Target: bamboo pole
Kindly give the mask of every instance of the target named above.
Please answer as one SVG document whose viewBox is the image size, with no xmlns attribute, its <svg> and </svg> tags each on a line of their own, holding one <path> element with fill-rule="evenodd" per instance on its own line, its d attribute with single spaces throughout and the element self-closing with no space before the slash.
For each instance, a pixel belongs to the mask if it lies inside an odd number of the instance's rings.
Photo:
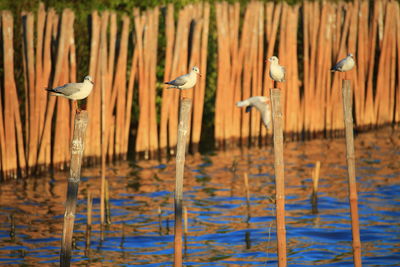
<svg viewBox="0 0 400 267">
<path fill-rule="evenodd" d="M 287 266 L 286 249 L 286 239 L 285 216 L 285 195 L 284 172 L 283 147 L 283 129 L 282 109 L 281 104 L 280 93 L 281 93 L 279 89 L 271 89 L 270 96 L 271 94 L 272 111 L 272 115 L 274 143 L 274 156 L 275 160 L 274 164 L 275 172 L 276 194 L 276 213 L 277 235 L 278 259 L 278 266 L 281 267 Z"/>
<path fill-rule="evenodd" d="M 13 71 L 13 48 L 12 44 L 13 36 L 13 19 L 11 13 L 7 11 L 2 11 L 1 15 L 2 23 L 3 54 L 4 82 L 4 99 L 4 139 L 8 141 L 5 142 L 5 153 L 4 158 L 6 167 L 5 172 L 5 177 L 12 177 L 16 178 L 17 164 L 16 142 L 15 121 L 12 119 L 14 115 L 13 109 L 14 109 L 14 100 L 12 95 L 12 91 L 15 90 L 13 79 L 14 75 Z"/>
<path fill-rule="evenodd" d="M 64 222 L 61 246 L 60 261 L 60 266 L 70 266 L 71 256 L 73 229 L 74 225 L 77 197 L 80 180 L 82 157 L 85 144 L 85 137 L 88 119 L 88 112 L 83 110 L 75 115 L 74 132 L 71 147 L 71 155 L 70 176 L 68 180 L 67 198 L 64 218 Z"/>
<path fill-rule="evenodd" d="M 176 175 L 175 198 L 174 202 L 175 216 L 175 223 L 174 230 L 175 228 L 174 245 L 174 266 L 178 267 L 182 266 L 182 211 L 183 189 L 184 170 L 186 147 L 187 135 L 189 128 L 189 124 L 188 124 L 192 102 L 192 100 L 188 98 L 180 100 L 180 109 L 178 131 L 176 162 Z"/>
<path fill-rule="evenodd" d="M 100 41 L 100 48 L 99 52 L 100 56 L 99 60 L 100 68 L 100 74 L 101 100 L 101 134 L 100 138 L 101 146 L 101 196 L 100 207 L 101 223 L 102 227 L 105 223 L 105 195 L 106 173 L 106 154 L 107 150 L 106 119 L 107 112 L 106 108 L 107 72 L 107 29 L 109 16 L 109 12 L 105 11 L 102 16 L 102 25 Z"/>
<path fill-rule="evenodd" d="M 348 169 L 349 196 L 351 216 L 352 232 L 352 236 L 353 240 L 352 244 L 353 248 L 353 252 L 354 266 L 358 267 L 362 266 L 361 253 L 361 245 L 359 228 L 358 205 L 357 186 L 356 181 L 355 166 L 354 143 L 353 128 L 352 105 L 352 94 L 349 80 L 344 80 L 342 84 L 343 88 L 342 90 L 343 102 L 343 106 L 344 120 L 346 132 L 346 154 Z"/>
<path fill-rule="evenodd" d="M 169 81 L 172 79 L 171 74 L 172 60 L 173 54 L 175 29 L 174 16 L 174 8 L 173 4 L 168 4 L 165 22 L 166 38 L 165 63 L 164 72 L 164 81 Z M 161 153 L 162 155 L 167 154 L 168 148 L 168 131 L 167 129 L 170 105 L 170 99 L 172 95 L 171 91 L 167 89 L 167 85 L 163 85 L 162 97 L 163 101 L 162 102 L 160 117 L 160 132 L 159 141 Z"/>
</svg>

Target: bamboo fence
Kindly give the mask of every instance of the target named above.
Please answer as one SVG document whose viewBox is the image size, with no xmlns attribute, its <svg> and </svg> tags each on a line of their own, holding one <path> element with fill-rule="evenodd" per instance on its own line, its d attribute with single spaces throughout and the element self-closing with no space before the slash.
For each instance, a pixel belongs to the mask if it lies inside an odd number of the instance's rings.
<svg viewBox="0 0 400 267">
<path fill-rule="evenodd" d="M 340 82 L 344 74 L 330 74 L 329 68 L 348 53 L 354 53 L 357 67 L 346 74 L 354 89 L 354 117 L 357 129 L 362 130 L 400 122 L 400 16 L 398 1 L 355 1 L 351 2 L 305 1 L 297 5 L 253 1 L 244 6 L 219 2 L 211 6 L 207 3 L 190 4 L 177 11 L 172 4 L 143 11 L 133 10 L 131 17 L 117 15 L 114 11 L 92 12 L 89 20 L 90 42 L 87 74 L 93 77 L 95 86 L 86 103 L 90 116 L 84 160 L 86 164 L 99 162 L 101 157 L 101 89 L 105 90 L 106 123 L 105 134 L 106 157 L 108 161 L 127 157 L 129 148 L 145 158 L 154 156 L 157 152 L 174 154 L 177 140 L 179 98 L 177 90 L 170 90 L 161 84 L 187 72 L 196 64 L 203 76 L 187 97 L 193 98 L 189 144 L 194 153 L 198 150 L 201 134 L 206 82 L 209 35 L 217 42 L 216 80 L 215 95 L 214 133 L 216 148 L 240 145 L 266 145 L 273 131 L 261 126 L 260 115 L 256 112 L 247 113 L 234 105 L 237 101 L 256 95 L 269 96 L 269 89 L 274 87 L 268 74 L 269 66 L 263 62 L 274 54 L 286 68 L 286 82 L 281 84 L 285 137 L 293 140 L 304 137 L 333 136 L 344 134 L 343 113 L 341 107 Z M 83 77 L 77 77 L 77 60 L 74 27 L 74 13 L 66 8 L 60 14 L 40 3 L 37 13 L 25 12 L 19 14 L 22 18 L 22 44 L 15 44 L 13 16 L 9 11 L 0 11 L 2 49 L 0 53 L 0 63 L 2 67 L 0 89 L 0 172 L 3 179 L 31 174 L 53 167 L 60 169 L 67 167 L 70 156 L 70 143 L 72 135 L 72 103 L 68 100 L 47 95 L 44 88 L 62 85 L 69 82 L 82 81 Z M 22 62 L 14 62 L 14 45 L 22 45 Z M 165 34 L 165 49 L 160 49 L 159 38 Z M 132 106 L 138 106 L 140 114 L 132 116 Z M 163 80 L 157 78 L 157 71 L 163 68 Z M 22 70 L 22 77 L 16 77 L 14 68 Z M 215 32 L 209 33 L 210 27 L 215 21 Z M 23 80 L 23 88 L 16 88 L 19 80 Z M 165 22 L 165 33 L 159 31 Z"/>
</svg>

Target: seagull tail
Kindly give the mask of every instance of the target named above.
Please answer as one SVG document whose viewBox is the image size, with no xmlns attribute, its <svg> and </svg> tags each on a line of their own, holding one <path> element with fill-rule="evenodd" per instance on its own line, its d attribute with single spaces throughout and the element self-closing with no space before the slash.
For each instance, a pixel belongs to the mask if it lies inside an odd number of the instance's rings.
<svg viewBox="0 0 400 267">
<path fill-rule="evenodd" d="M 53 89 L 49 88 L 45 88 L 45 90 L 49 92 L 50 96 L 61 96 L 63 95 Z"/>
</svg>

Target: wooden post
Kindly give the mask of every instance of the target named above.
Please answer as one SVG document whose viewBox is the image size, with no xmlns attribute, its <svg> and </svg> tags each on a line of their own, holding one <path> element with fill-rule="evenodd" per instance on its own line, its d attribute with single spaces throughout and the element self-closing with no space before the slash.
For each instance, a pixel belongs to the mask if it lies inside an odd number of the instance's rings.
<svg viewBox="0 0 400 267">
<path fill-rule="evenodd" d="M 183 98 L 180 102 L 180 111 L 179 115 L 178 136 L 177 144 L 176 165 L 176 176 L 175 199 L 174 203 L 175 213 L 175 223 L 174 230 L 175 228 L 174 247 L 174 267 L 182 266 L 182 210 L 183 188 L 184 167 L 185 159 L 186 146 L 187 136 L 189 129 L 189 119 L 192 102 L 192 100 L 188 98 Z"/>
<path fill-rule="evenodd" d="M 278 257 L 278 266 L 283 267 L 287 266 L 286 249 L 286 240 L 285 217 L 285 195 L 284 172 L 283 149 L 283 119 L 281 103 L 280 96 L 281 91 L 275 88 L 270 91 L 272 106 L 272 112 L 273 116 L 272 120 L 273 124 L 274 148 L 274 157 L 275 161 L 274 164 L 275 172 L 276 194 L 276 213 L 277 235 Z"/>
<path fill-rule="evenodd" d="M 343 104 L 344 120 L 345 124 L 346 142 L 346 154 L 348 169 L 349 196 L 351 215 L 353 245 L 353 252 L 354 266 L 357 267 L 362 266 L 361 255 L 361 246 L 359 229 L 358 206 L 358 201 L 355 168 L 354 142 L 353 129 L 352 104 L 352 94 L 350 86 L 350 80 L 343 80 L 342 88 Z"/>
<path fill-rule="evenodd" d="M 312 212 L 313 214 L 317 214 L 318 212 L 318 200 L 317 196 L 318 190 L 319 177 L 320 169 L 320 161 L 317 161 L 315 165 L 315 167 L 312 173 L 313 189 L 311 199 L 312 208 Z"/>
<path fill-rule="evenodd" d="M 314 169 L 312 174 L 313 188 L 313 196 L 314 194 L 316 195 L 318 191 L 319 176 L 320 172 L 320 161 L 317 161 L 315 165 L 315 169 Z"/>
<path fill-rule="evenodd" d="M 74 223 L 78 189 L 80 181 L 80 177 L 82 158 L 84 148 L 86 131 L 88 120 L 88 114 L 86 110 L 75 114 L 73 139 L 71 145 L 71 153 L 70 176 L 68 180 L 67 198 L 64 218 L 64 222 L 62 238 L 60 260 L 60 266 L 70 266 L 71 254 L 72 239 Z"/>
</svg>

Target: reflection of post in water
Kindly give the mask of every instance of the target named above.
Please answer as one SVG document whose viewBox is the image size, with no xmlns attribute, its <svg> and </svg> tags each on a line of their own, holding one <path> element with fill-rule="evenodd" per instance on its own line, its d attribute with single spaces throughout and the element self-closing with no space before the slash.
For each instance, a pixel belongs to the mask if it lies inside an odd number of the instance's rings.
<svg viewBox="0 0 400 267">
<path fill-rule="evenodd" d="M 186 205 L 183 209 L 184 225 L 184 254 L 186 258 L 187 252 L 187 244 L 188 228 L 188 217 L 187 208 Z"/>
<path fill-rule="evenodd" d="M 106 218 L 106 222 L 109 226 L 111 223 L 111 215 L 110 208 L 109 191 L 109 183 L 107 178 L 105 181 L 105 204 Z"/>
<path fill-rule="evenodd" d="M 234 159 L 232 163 L 232 165 L 230 169 L 230 170 L 232 173 L 231 185 L 230 196 L 232 198 L 234 194 L 234 184 L 236 179 L 236 175 L 237 165 L 238 164 L 236 159 Z"/>
<path fill-rule="evenodd" d="M 80 181 L 81 166 L 85 140 L 87 124 L 88 124 L 88 114 L 86 110 L 84 110 L 75 113 L 73 138 L 71 144 L 71 153 L 70 176 L 68 179 L 67 198 L 64 217 L 64 221 L 60 257 L 60 266 L 70 266 L 72 244 L 72 240 L 76 208 L 78 189 Z"/>
<path fill-rule="evenodd" d="M 312 174 L 313 188 L 311 200 L 312 208 L 312 213 L 314 214 L 318 213 L 318 201 L 317 197 L 318 193 L 318 188 L 320 169 L 320 161 L 317 161 L 313 170 Z"/>
<path fill-rule="evenodd" d="M 92 214 L 92 197 L 91 192 L 89 189 L 87 192 L 87 218 L 86 237 L 86 241 L 85 254 L 87 257 L 90 253 L 91 236 L 91 232 Z"/>
<path fill-rule="evenodd" d="M 247 218 L 246 222 L 248 223 L 249 222 L 251 217 L 250 200 L 250 195 L 248 179 L 248 174 L 246 173 L 244 173 L 244 180 L 246 195 L 247 214 Z"/>
<path fill-rule="evenodd" d="M 121 235 L 120 248 L 122 252 L 123 256 L 125 253 L 124 247 L 125 239 L 125 222 L 123 222 L 122 225 Z"/>
<path fill-rule="evenodd" d="M 246 249 L 251 249 L 251 242 L 250 231 L 248 230 L 249 231 L 245 231 L 245 239 Z"/>
<path fill-rule="evenodd" d="M 9 234 L 13 242 L 15 239 L 15 221 L 14 214 L 11 214 L 10 217 L 10 232 Z"/>
<path fill-rule="evenodd" d="M 343 105 L 346 139 L 346 154 L 348 169 L 348 174 L 349 196 L 351 216 L 353 247 L 353 252 L 354 266 L 357 267 L 362 266 L 361 253 L 361 245 L 359 229 L 358 202 L 356 179 L 355 168 L 354 138 L 353 133 L 352 99 L 352 94 L 350 86 L 350 80 L 343 80 L 342 89 Z"/>
<path fill-rule="evenodd" d="M 158 214 L 159 228 L 159 235 L 162 235 L 162 213 L 161 206 L 158 206 L 158 211 L 157 209 Z"/>
<path fill-rule="evenodd" d="M 286 245 L 285 211 L 285 191 L 284 172 L 283 149 L 283 119 L 281 103 L 281 94 L 280 89 L 275 88 L 270 91 L 272 106 L 273 130 L 274 152 L 274 160 L 276 195 L 276 214 L 277 236 L 278 258 L 278 266 L 281 267 L 287 266 Z"/>
</svg>

